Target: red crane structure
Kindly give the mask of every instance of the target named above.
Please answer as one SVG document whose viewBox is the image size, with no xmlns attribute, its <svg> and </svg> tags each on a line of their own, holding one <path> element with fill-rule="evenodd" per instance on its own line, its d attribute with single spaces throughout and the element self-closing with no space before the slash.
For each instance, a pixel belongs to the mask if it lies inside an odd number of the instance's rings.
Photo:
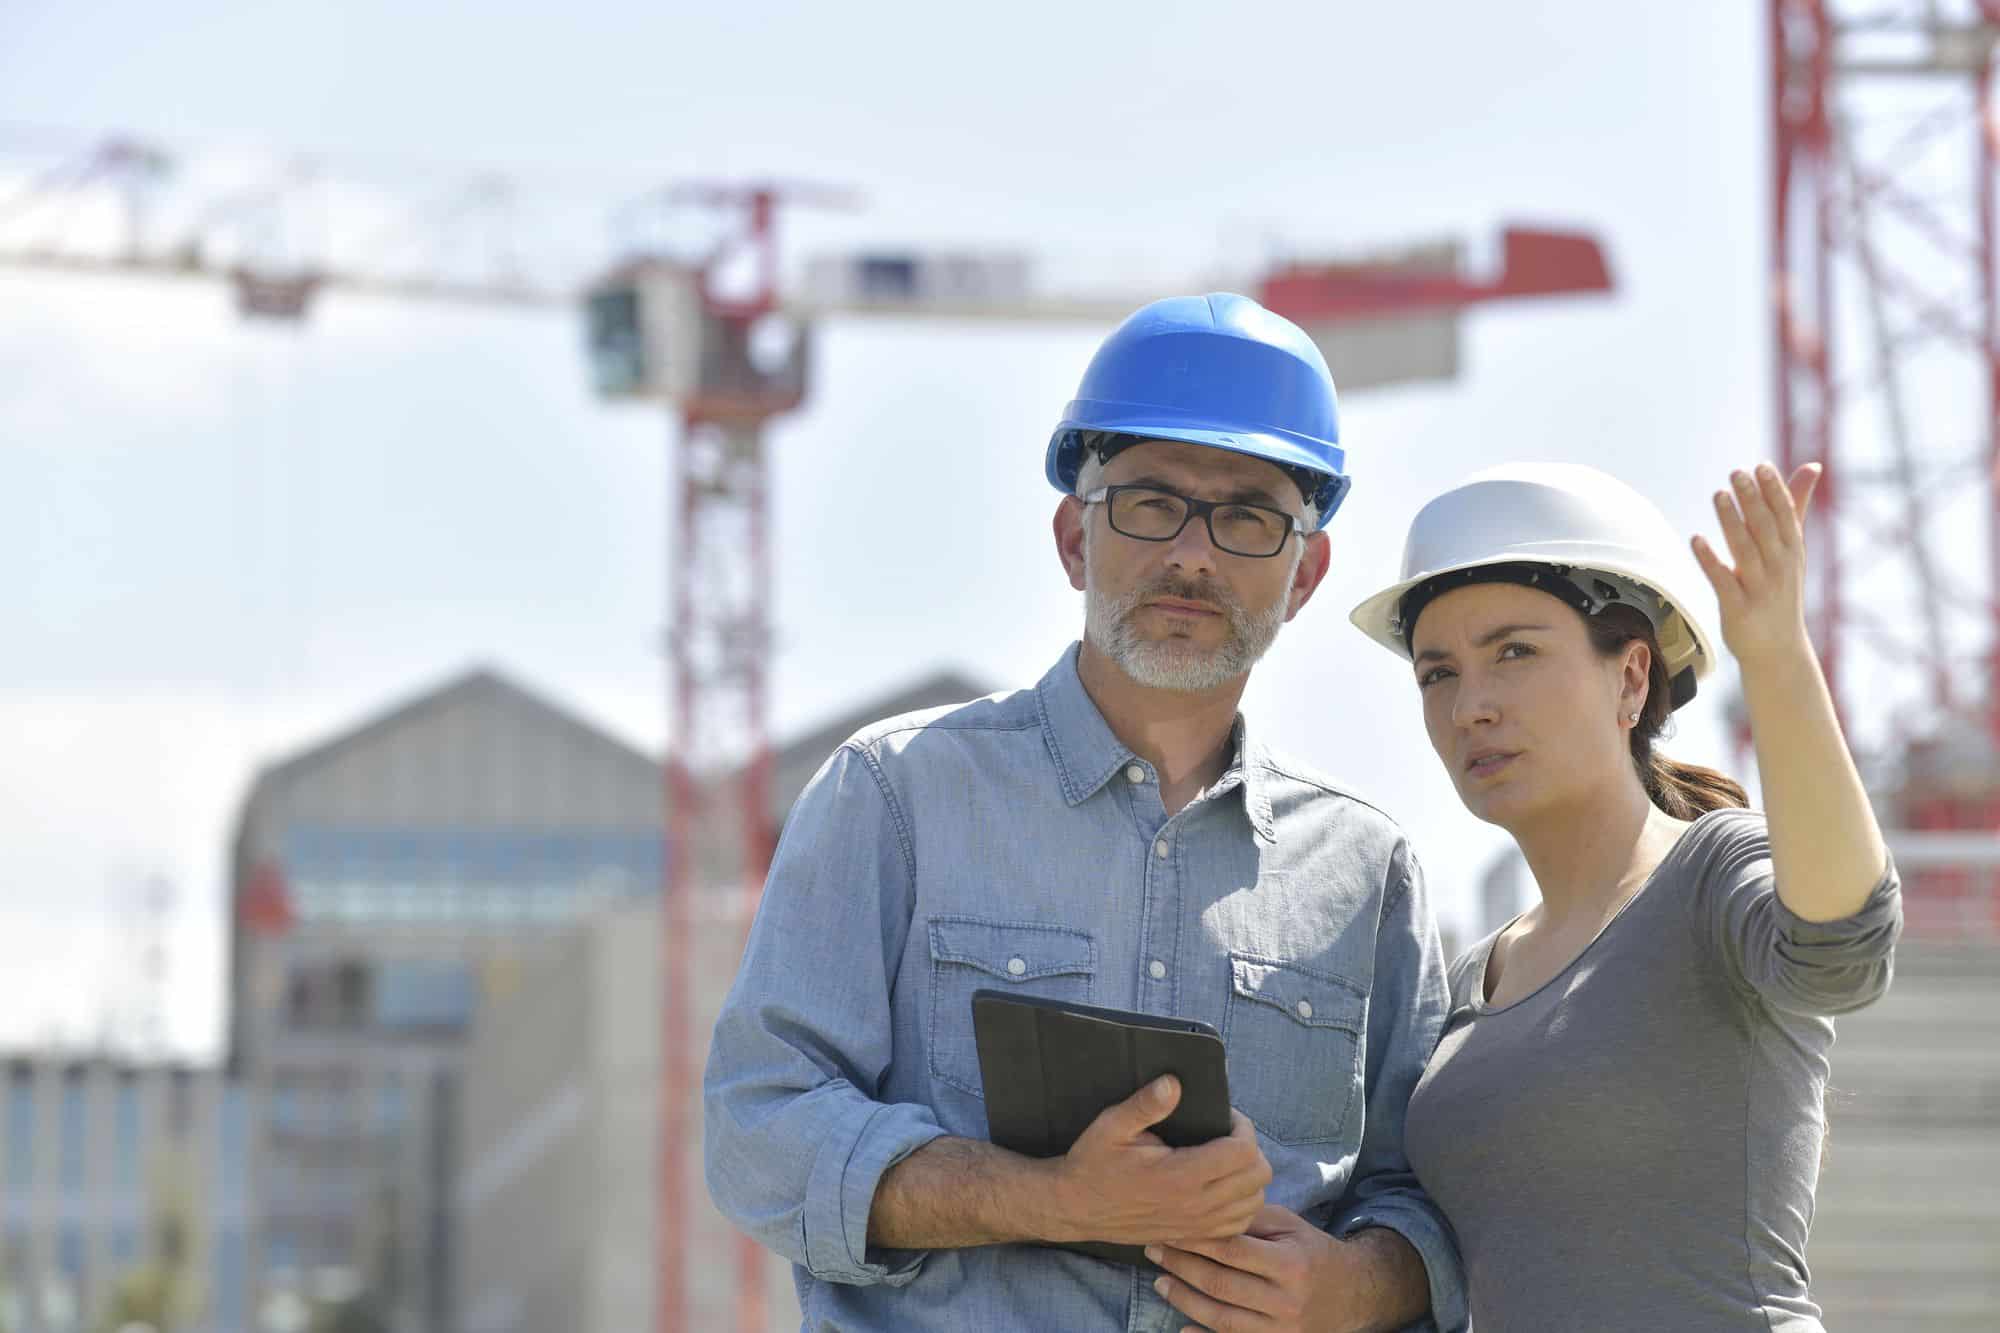
<svg viewBox="0 0 2000 1333">
<path fill-rule="evenodd" d="M 2000 306 L 1996 306 L 1996 116 L 1994 68 L 2000 1 L 1769 0 L 1772 298 L 1777 455 L 1786 469 L 1817 459 L 1826 469 L 1807 529 L 1815 550 L 1807 613 L 1815 643 L 1894 839 L 1912 930 L 2000 932 L 2000 545 Z"/>
<path fill-rule="evenodd" d="M 770 481 L 764 427 L 808 398 L 813 320 L 830 316 L 1058 321 L 1108 326 L 1164 290 L 1081 297 L 1036 291 L 1023 256 L 892 253 L 815 260 L 800 293 L 782 294 L 776 223 L 781 205 L 846 206 L 849 194 L 801 184 L 706 184 L 669 189 L 655 201 L 727 218 L 719 243 L 695 258 L 643 255 L 585 284 L 528 281 L 511 251 L 489 243 L 517 195 L 492 178 L 445 191 L 444 204 L 393 229 L 399 256 L 418 249 L 416 262 L 377 262 L 379 251 L 340 249 L 337 228 L 318 224 L 330 252 L 310 256 L 268 246 L 272 219 L 313 186 L 324 203 L 329 183 L 310 172 L 281 185 L 240 188 L 159 234 L 151 198 L 175 159 L 130 138 L 105 142 L 0 203 L 0 265 L 46 271 L 225 280 L 245 317 L 302 321 L 320 294 L 335 291 L 508 306 L 584 303 L 592 374 L 600 395 L 664 403 L 675 421 L 668 570 L 666 829 L 656 1330 L 692 1328 L 692 1269 L 717 1263 L 687 1160 L 696 1132 L 698 1015 L 718 998 L 760 896 L 775 840 L 770 719 L 771 590 Z M 1430 243 L 1343 262 L 1289 263 L 1245 285 L 1268 306 L 1302 324 L 1319 342 L 1343 391 L 1456 376 L 1463 313 L 1492 302 L 1611 291 L 1612 279 L 1598 241 L 1581 234 L 1513 227 L 1502 232 L 1497 272 L 1467 273 L 1457 242 Z M 734 1326 L 745 1331 L 766 1329 L 770 1258 L 747 1237 L 734 1237 Z M 9 244 L 9 226 L 36 214 L 66 225 L 31 232 Z"/>
</svg>

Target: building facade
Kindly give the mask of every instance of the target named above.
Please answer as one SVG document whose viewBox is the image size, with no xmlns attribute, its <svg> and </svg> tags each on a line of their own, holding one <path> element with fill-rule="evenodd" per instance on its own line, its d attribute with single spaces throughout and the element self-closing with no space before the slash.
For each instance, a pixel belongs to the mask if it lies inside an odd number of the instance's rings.
<svg viewBox="0 0 2000 1333">
<path fill-rule="evenodd" d="M 254 1233 L 252 1127 L 258 1115 L 247 1086 L 212 1069 L 137 1063 L 109 1058 L 19 1055 L 0 1061 L 0 1333 L 78 1333 L 99 1328 L 113 1313 L 121 1289 L 140 1285 L 146 1273 L 172 1274 L 170 1305 L 188 1324 L 215 1333 L 247 1333 L 253 1323 L 250 1249 Z"/>
<path fill-rule="evenodd" d="M 234 850 L 230 966 L 229 1068 L 253 1094 L 262 1222 L 249 1260 L 266 1296 L 316 1302 L 324 1292 L 354 1291 L 369 1324 L 397 1333 L 429 1333 L 452 1326 L 452 1181 L 463 1044 L 476 1009 L 516 986 L 520 959 L 536 938 L 616 904 L 657 899 L 662 876 L 662 777 L 655 761 L 490 671 L 476 671 L 259 775 L 243 808 Z"/>
<path fill-rule="evenodd" d="M 655 1326 L 661 1235 L 662 1058 L 663 926 L 659 902 L 634 900 L 602 910 L 543 946 L 524 962 L 519 987 L 481 1007 L 464 1060 L 459 1148 L 456 1333 L 641 1333 Z M 685 1328 L 735 1328 L 746 1282 L 761 1294 L 766 1326 L 775 1333 L 800 1327 L 789 1266 L 744 1242 L 708 1199 L 701 1166 L 699 1070 L 721 1001 L 736 972 L 747 927 L 738 894 L 698 893 L 692 913 L 686 1022 L 695 1036 L 691 1080 L 681 1112 L 684 1188 L 666 1225 L 682 1239 Z M 842 741 L 864 723 L 908 710 L 967 700 L 985 692 L 974 682 L 946 672 L 885 697 L 782 747 L 775 757 L 774 815 L 780 822 L 798 793 Z"/>
</svg>

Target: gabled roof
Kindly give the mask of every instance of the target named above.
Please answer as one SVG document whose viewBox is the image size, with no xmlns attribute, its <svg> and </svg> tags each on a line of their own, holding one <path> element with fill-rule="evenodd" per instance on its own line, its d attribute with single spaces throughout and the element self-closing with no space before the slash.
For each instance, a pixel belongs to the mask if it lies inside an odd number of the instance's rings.
<svg viewBox="0 0 2000 1333">
<path fill-rule="evenodd" d="M 242 813 L 246 823 L 259 811 L 306 788 L 332 782 L 344 771 L 368 765 L 374 755 L 386 763 L 399 747 L 423 749 L 422 740 L 429 732 L 433 749 L 442 750 L 450 745 L 454 718 L 466 717 L 510 721 L 520 730 L 532 732 L 538 746 L 618 783 L 650 786 L 657 781 L 658 761 L 560 704 L 519 685 L 491 667 L 473 668 L 260 770 L 246 798 Z"/>
<path fill-rule="evenodd" d="M 843 741 L 868 724 L 907 712 L 973 700 L 989 693 L 992 688 L 950 668 L 940 669 L 894 691 L 834 717 L 798 739 L 779 744 L 776 764 L 782 772 L 804 763 L 808 777 Z"/>
</svg>

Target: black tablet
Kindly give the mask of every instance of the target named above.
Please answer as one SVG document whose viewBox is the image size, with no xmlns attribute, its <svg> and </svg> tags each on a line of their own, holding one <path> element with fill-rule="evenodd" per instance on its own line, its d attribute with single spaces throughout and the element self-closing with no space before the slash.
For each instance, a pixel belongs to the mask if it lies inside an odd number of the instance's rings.
<svg viewBox="0 0 2000 1333">
<path fill-rule="evenodd" d="M 1063 1153 L 1100 1113 L 1163 1074 L 1175 1074 L 1183 1087 L 1179 1104 L 1152 1132 L 1172 1147 L 1192 1146 L 1229 1133 L 1230 1113 L 1223 1042 L 1213 1027 L 1201 1021 L 1106 1008 L 982 988 L 970 1000 L 991 1142 L 1026 1155 L 1045 1158 Z M 1092 1242 L 1070 1246 L 1098 1256 L 1133 1263 L 1144 1262 L 1140 1247 Z"/>
</svg>

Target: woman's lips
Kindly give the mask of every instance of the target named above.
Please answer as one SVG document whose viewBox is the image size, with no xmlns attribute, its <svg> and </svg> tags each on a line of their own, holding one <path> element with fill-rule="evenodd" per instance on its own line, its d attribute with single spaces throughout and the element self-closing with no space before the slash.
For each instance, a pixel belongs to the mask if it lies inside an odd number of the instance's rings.
<svg viewBox="0 0 2000 1333">
<path fill-rule="evenodd" d="M 1472 777 L 1489 777 L 1498 773 L 1518 757 L 1518 752 L 1494 751 L 1482 751 L 1476 753 L 1467 760 L 1466 771 Z"/>
</svg>

